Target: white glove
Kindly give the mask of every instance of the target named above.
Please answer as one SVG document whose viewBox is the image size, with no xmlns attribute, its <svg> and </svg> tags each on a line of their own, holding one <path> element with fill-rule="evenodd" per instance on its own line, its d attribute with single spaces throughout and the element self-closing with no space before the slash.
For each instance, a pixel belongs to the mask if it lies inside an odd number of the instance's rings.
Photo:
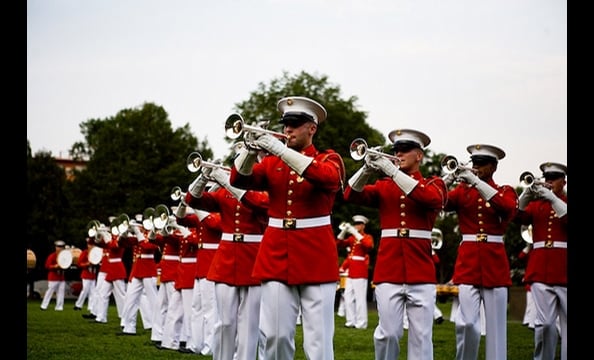
<svg viewBox="0 0 594 360">
<path fill-rule="evenodd" d="M 476 176 L 473 172 L 468 169 L 464 169 L 458 174 L 458 178 L 464 181 L 470 185 L 475 186 L 478 191 L 485 200 L 489 200 L 497 194 L 497 190 L 492 187 L 488 184 Z"/>
<path fill-rule="evenodd" d="M 349 224 L 345 227 L 347 227 L 347 231 L 357 239 L 357 241 L 361 241 L 363 239 L 363 235 L 358 232 L 351 224 Z"/>
<path fill-rule="evenodd" d="M 553 209 L 558 217 L 564 217 L 567 213 L 567 205 L 564 201 L 559 198 L 549 189 L 544 186 L 538 186 L 536 190 L 538 196 L 550 202 Z"/>
<path fill-rule="evenodd" d="M 134 233 L 138 241 L 143 241 L 145 238 L 145 236 L 143 232 L 141 231 L 139 226 L 132 226 L 133 230 Z"/>
<path fill-rule="evenodd" d="M 184 238 L 189 237 L 187 236 L 191 235 L 191 232 L 187 227 L 183 226 L 177 225 L 177 228 L 181 233 L 183 237 Z"/>
<path fill-rule="evenodd" d="M 524 252 L 526 254 L 530 253 L 529 252 L 532 248 L 532 244 L 527 244 L 523 250 L 521 251 Z"/>
<path fill-rule="evenodd" d="M 188 191 L 192 196 L 196 198 L 200 198 L 209 180 L 205 174 L 201 172 L 195 179 L 188 187 Z"/>
<path fill-rule="evenodd" d="M 416 180 L 404 173 L 399 170 L 393 162 L 385 157 L 381 157 L 374 158 L 370 158 L 369 163 L 383 172 L 393 180 L 400 188 L 404 193 L 408 195 L 416 186 L 418 184 L 418 180 Z"/>
<path fill-rule="evenodd" d="M 235 158 L 234 162 L 234 166 L 235 166 L 239 174 L 246 176 L 252 174 L 253 167 L 257 160 L 258 152 L 257 150 L 251 148 L 249 149 L 240 151 L 239 155 Z"/>
<path fill-rule="evenodd" d="M 341 230 L 337 236 L 338 239 L 340 240 L 344 240 L 346 236 L 347 232 L 348 234 L 348 229 L 346 225 L 349 223 L 344 223 L 340 225 L 342 225 L 342 229 Z"/>
<path fill-rule="evenodd" d="M 229 174 L 220 169 L 216 169 L 211 172 L 211 176 L 217 183 L 225 188 L 238 200 L 242 198 L 246 192 L 246 190 L 241 189 L 231 186 L 229 182 Z"/>
<path fill-rule="evenodd" d="M 202 210 L 197 210 L 196 212 L 199 220 L 202 221 L 209 215 L 210 215 L 210 213 L 206 211 Z"/>
<path fill-rule="evenodd" d="M 269 152 L 270 154 L 278 156 L 292 169 L 297 172 L 300 176 L 305 172 L 306 168 L 310 165 L 313 160 L 313 158 L 302 154 L 288 147 L 275 137 L 269 134 L 265 134 L 259 137 L 258 137 L 255 143 L 263 149 Z"/>
<path fill-rule="evenodd" d="M 179 218 L 184 218 L 186 215 L 187 210 L 187 206 L 182 202 L 180 202 L 175 212 L 175 216 Z"/>
<path fill-rule="evenodd" d="M 349 178 L 348 183 L 354 191 L 361 192 L 364 186 L 367 182 L 371 174 L 376 171 L 365 163 L 358 171 Z"/>
<path fill-rule="evenodd" d="M 449 173 L 442 177 L 442 179 L 444 182 L 447 188 L 449 188 L 454 182 L 456 178 L 454 174 L 453 173 Z"/>
<path fill-rule="evenodd" d="M 529 186 L 524 189 L 520 195 L 518 199 L 519 201 L 519 210 L 524 210 L 529 203 L 537 198 L 536 194 L 534 191 L 532 186 Z"/>
</svg>

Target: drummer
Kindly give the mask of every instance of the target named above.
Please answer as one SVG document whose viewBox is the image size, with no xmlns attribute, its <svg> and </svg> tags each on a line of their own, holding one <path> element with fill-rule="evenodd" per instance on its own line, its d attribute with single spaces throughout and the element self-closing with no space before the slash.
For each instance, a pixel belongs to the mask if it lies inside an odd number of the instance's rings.
<svg viewBox="0 0 594 360">
<path fill-rule="evenodd" d="M 48 273 L 48 287 L 41 304 L 40 309 L 46 311 L 54 293 L 56 293 L 56 300 L 55 311 L 63 311 L 66 284 L 65 277 L 65 272 L 58 262 L 58 256 L 61 251 L 65 250 L 65 242 L 61 240 L 54 241 L 55 251 L 49 254 L 45 262 L 45 268 Z"/>
</svg>

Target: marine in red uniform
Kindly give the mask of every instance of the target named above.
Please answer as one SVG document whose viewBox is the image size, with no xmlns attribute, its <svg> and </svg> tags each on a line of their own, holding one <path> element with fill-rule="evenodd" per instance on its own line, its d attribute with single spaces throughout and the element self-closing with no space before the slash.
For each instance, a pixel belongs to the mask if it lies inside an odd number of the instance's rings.
<svg viewBox="0 0 594 360">
<path fill-rule="evenodd" d="M 48 273 L 47 277 L 48 281 L 48 288 L 45 293 L 40 306 L 41 310 L 47 310 L 48 307 L 54 293 L 56 293 L 56 300 L 55 311 L 63 311 L 64 300 L 66 283 L 64 269 L 62 269 L 58 263 L 58 256 L 60 252 L 65 250 L 65 242 L 61 240 L 58 240 L 54 242 L 55 251 L 49 254 L 44 265 Z"/>
<path fill-rule="evenodd" d="M 181 204 L 175 212 L 178 224 L 191 228 L 195 228 L 198 239 L 197 265 L 194 277 L 194 284 L 192 300 L 191 327 L 190 337 L 187 341 L 186 352 L 198 353 L 204 355 L 211 355 L 215 340 L 214 333 L 215 324 L 218 318 L 215 294 L 215 285 L 213 281 L 207 279 L 207 275 L 222 236 L 221 219 L 220 213 L 199 210 L 185 209 L 186 204 Z"/>
<path fill-rule="evenodd" d="M 435 267 L 431 254 L 431 232 L 437 216 L 447 201 L 447 190 L 442 178 L 434 176 L 425 179 L 420 171 L 420 165 L 424 155 L 423 149 L 430 143 L 430 138 L 420 131 L 409 129 L 398 129 L 389 133 L 389 137 L 393 144 L 392 150 L 395 155 L 383 156 L 368 152 L 364 164 L 349 180 L 344 199 L 350 202 L 379 209 L 380 223 L 382 230 L 374 271 L 373 280 L 379 316 L 379 323 L 374 333 L 374 343 L 376 359 L 397 359 L 400 353 L 400 340 L 403 336 L 404 313 L 406 310 L 410 325 L 408 335 L 408 359 L 433 360 L 433 346 L 432 339 L 433 317 L 436 295 L 436 282 Z M 380 178 L 372 184 L 367 184 L 368 179 L 377 169 L 387 176 Z"/>
<path fill-rule="evenodd" d="M 136 335 L 137 316 L 141 303 L 141 297 L 145 294 L 149 305 L 150 313 L 142 313 L 143 325 L 146 329 L 151 329 L 152 325 L 153 311 L 157 303 L 157 266 L 155 260 L 155 253 L 160 251 L 157 244 L 150 242 L 139 224 L 132 227 L 135 236 L 129 236 L 121 240 L 126 242 L 126 246 L 132 248 L 133 257 L 133 261 L 127 286 L 122 318 L 123 326 L 121 334 L 128 335 Z"/>
<path fill-rule="evenodd" d="M 107 317 L 110 297 L 112 292 L 116 303 L 117 314 L 120 319 L 120 325 L 123 325 L 121 319 L 123 311 L 124 301 L 126 290 L 127 271 L 122 261 L 122 257 L 125 251 L 124 242 L 120 243 L 120 239 L 123 235 L 116 235 L 111 234 L 96 244 L 104 249 L 103 257 L 99 271 L 105 273 L 104 281 L 101 282 L 101 286 L 97 288 L 97 305 L 95 321 L 101 323 L 107 323 Z"/>
<path fill-rule="evenodd" d="M 252 273 L 266 224 L 269 195 L 263 191 L 247 191 L 231 186 L 229 182 L 229 173 L 219 168 L 205 170 L 190 187 L 186 197 L 186 203 L 196 209 L 220 213 L 222 236 L 206 278 L 214 282 L 219 320 L 215 328 L 215 341 L 213 350 L 213 360 L 232 360 L 236 352 L 237 360 L 248 360 L 257 358 L 259 338 L 260 300 L 261 292 L 259 279 L 253 276 Z M 212 192 L 204 192 L 205 186 L 209 179 L 216 181 L 221 187 Z"/>
<path fill-rule="evenodd" d="M 94 240 L 90 238 L 86 238 L 87 248 L 81 251 L 77 264 L 77 266 L 81 271 L 80 275 L 82 283 L 82 289 L 75 303 L 74 310 L 82 310 L 85 300 L 87 301 L 87 308 L 91 313 L 94 300 L 95 292 L 95 288 L 98 268 L 97 265 L 90 262 L 89 255 L 90 251 L 95 247 Z"/>
<path fill-rule="evenodd" d="M 369 252 L 373 249 L 374 245 L 373 237 L 365 232 L 365 227 L 368 222 L 368 218 L 362 215 L 356 215 L 352 217 L 353 225 L 345 223 L 346 233 L 350 234 L 346 239 L 342 231 L 337 237 L 337 245 L 340 247 L 345 247 L 350 250 L 343 264 L 339 269 L 339 274 L 343 272 L 348 271 L 345 285 L 344 296 L 345 305 L 346 327 L 361 329 L 366 329 L 368 324 L 367 291 L 368 287 L 369 267 Z"/>
<path fill-rule="evenodd" d="M 459 246 L 452 280 L 459 288 L 459 307 L 455 322 L 458 359 L 477 359 L 480 345 L 480 314 L 481 300 L 484 304 L 486 333 L 486 360 L 505 359 L 507 355 L 507 318 L 508 288 L 511 284 L 510 268 L 503 237 L 510 222 L 517 213 L 518 197 L 513 187 L 509 185 L 499 185 L 492 179 L 500 160 L 505 157 L 505 152 L 496 146 L 479 144 L 466 147 L 471 156 L 472 168 L 459 167 L 455 176 L 461 182 L 448 193 L 448 200 L 445 210 L 455 212 L 458 216 L 459 228 L 463 238 Z"/>
<path fill-rule="evenodd" d="M 257 151 L 250 149 L 236 157 L 231 173 L 231 184 L 240 188 L 267 191 L 270 197 L 269 219 L 252 275 L 262 282 L 262 299 L 260 328 L 265 338 L 265 358 L 269 360 L 293 358 L 295 349 L 294 338 L 299 310 L 301 306 L 304 337 L 303 349 L 309 359 L 332 359 L 334 355 L 333 346 L 334 322 L 334 300 L 336 288 L 338 256 L 331 221 L 331 214 L 336 195 L 341 189 L 344 179 L 344 164 L 339 154 L 331 150 L 320 151 L 314 145 L 312 140 L 319 124 L 325 120 L 327 113 L 323 106 L 311 99 L 297 96 L 289 96 L 280 100 L 277 105 L 282 115 L 283 132 L 287 138 L 286 145 L 274 135 L 257 133 L 253 142 L 255 146 L 269 153 L 256 165 Z"/>
<path fill-rule="evenodd" d="M 567 196 L 564 188 L 566 184 L 567 166 L 559 163 L 548 162 L 540 165 L 545 180 L 544 184 L 535 183 L 525 189 L 520 196 L 519 203 L 519 210 L 516 221 L 524 225 L 532 225 L 533 246 L 526 269 L 524 279 L 530 286 L 536 310 L 535 327 L 535 359 L 554 359 L 558 340 L 557 330 L 555 324 L 558 316 L 561 340 L 561 360 L 567 359 L 567 246 L 568 231 Z"/>
</svg>

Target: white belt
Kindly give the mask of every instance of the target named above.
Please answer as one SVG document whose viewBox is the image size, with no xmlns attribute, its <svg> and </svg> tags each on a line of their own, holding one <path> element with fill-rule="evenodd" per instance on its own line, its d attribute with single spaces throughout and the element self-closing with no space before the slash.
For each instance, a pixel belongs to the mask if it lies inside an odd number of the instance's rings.
<svg viewBox="0 0 594 360">
<path fill-rule="evenodd" d="M 109 263 L 113 263 L 120 262 L 123 260 L 120 258 L 109 258 L 108 261 Z"/>
<path fill-rule="evenodd" d="M 180 259 L 181 263 L 193 263 L 197 262 L 197 258 L 193 257 L 195 258 L 189 258 L 185 257 L 187 258 L 182 258 Z"/>
<path fill-rule="evenodd" d="M 217 243 L 201 243 L 200 246 L 200 248 L 207 249 L 218 249 L 219 244 Z"/>
<path fill-rule="evenodd" d="M 179 261 L 179 256 L 173 255 L 164 255 L 163 254 L 162 259 L 166 260 Z"/>
<path fill-rule="evenodd" d="M 503 243 L 503 235 L 492 235 L 484 234 L 480 233 L 482 234 L 463 234 L 462 237 L 462 241 L 487 242 L 502 243 Z"/>
<path fill-rule="evenodd" d="M 290 218 L 269 218 L 268 225 L 272 227 L 279 228 L 287 230 L 294 229 L 300 229 L 307 228 L 318 227 L 331 224 L 330 214 L 326 216 L 311 218 L 300 219 Z"/>
<path fill-rule="evenodd" d="M 141 254 L 140 257 L 142 259 L 154 259 L 154 254 Z"/>
<path fill-rule="evenodd" d="M 233 233 L 235 234 L 227 233 L 223 233 L 221 239 L 221 240 L 237 242 L 261 242 L 262 238 L 262 234 L 251 234 Z"/>
<path fill-rule="evenodd" d="M 364 261 L 365 259 L 365 257 L 363 256 L 351 256 L 352 261 L 353 260 Z"/>
<path fill-rule="evenodd" d="M 400 228 L 396 229 L 382 229 L 381 233 L 381 237 L 391 237 L 412 238 L 418 238 L 431 239 L 431 231 L 427 230 L 420 230 L 404 228 Z"/>
<path fill-rule="evenodd" d="M 545 241 L 533 242 L 533 249 L 544 248 L 567 248 L 567 242 L 561 241 L 551 241 L 549 240 Z"/>
</svg>

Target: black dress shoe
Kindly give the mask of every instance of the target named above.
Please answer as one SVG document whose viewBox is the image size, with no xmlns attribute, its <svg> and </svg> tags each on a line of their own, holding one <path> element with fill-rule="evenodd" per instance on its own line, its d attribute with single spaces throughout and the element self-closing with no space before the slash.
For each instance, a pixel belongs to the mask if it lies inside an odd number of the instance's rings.
<svg viewBox="0 0 594 360">
<path fill-rule="evenodd" d="M 82 317 L 86 319 L 95 319 L 96 317 L 96 315 L 92 314 L 82 314 Z"/>
<path fill-rule="evenodd" d="M 123 332 L 119 332 L 115 334 L 118 336 L 135 336 L 138 334 L 134 333 L 128 333 L 121 331 Z"/>
<path fill-rule="evenodd" d="M 178 350 L 178 352 L 187 354 L 191 354 L 195 353 L 190 349 L 185 347 L 180 347 Z"/>
<path fill-rule="evenodd" d="M 75 306 L 74 305 L 74 310 L 76 311 L 80 311 L 83 309 L 81 307 Z"/>
<path fill-rule="evenodd" d="M 438 324 L 438 325 L 444 322 L 444 321 L 443 317 L 437 317 L 439 318 L 435 319 L 436 324 Z"/>
</svg>

